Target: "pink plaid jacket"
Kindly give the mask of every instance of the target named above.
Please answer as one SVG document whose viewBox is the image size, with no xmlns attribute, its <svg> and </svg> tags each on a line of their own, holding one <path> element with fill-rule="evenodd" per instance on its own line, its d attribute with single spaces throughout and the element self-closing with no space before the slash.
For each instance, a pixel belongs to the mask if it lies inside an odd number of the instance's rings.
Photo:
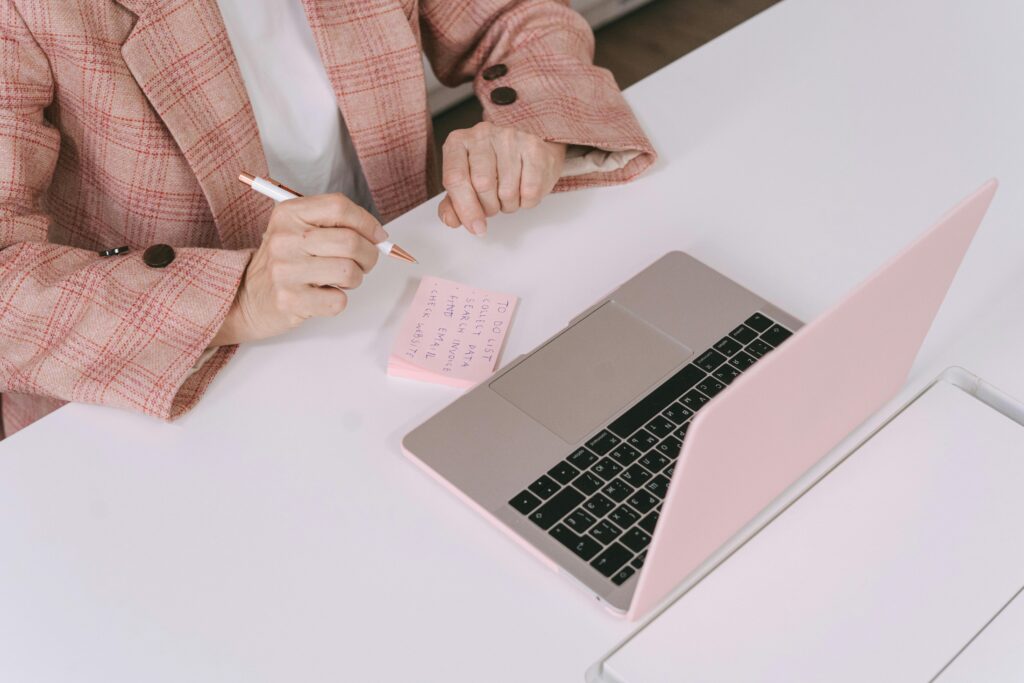
<svg viewBox="0 0 1024 683">
<path fill-rule="evenodd" d="M 115 406 L 170 419 L 192 407 L 235 349 L 224 346 L 196 372 L 192 370 L 226 315 L 252 251 L 260 243 L 271 206 L 235 180 L 241 168 L 264 174 L 266 167 L 253 112 L 215 0 L 0 0 L 0 387 L 3 423 L 8 435 L 69 400 Z M 592 66 L 593 37 L 584 20 L 557 0 L 304 0 L 306 12 L 378 209 L 387 221 L 426 200 L 435 190 L 435 159 L 421 57 L 424 50 L 441 79 L 449 85 L 473 79 L 489 120 L 518 127 L 551 140 L 625 152 L 625 166 L 561 179 L 557 190 L 623 182 L 653 163 L 653 152 L 609 73 Z M 154 242 L 174 245 L 177 259 L 165 270 L 146 267 L 140 253 Z M 509 106 L 492 105 L 488 93 L 503 84 L 515 88 L 519 99 Z M 508 76 L 488 82 L 478 74 L 498 61 L 508 66 Z M 129 245 L 129 255 L 102 258 L 96 250 Z"/>
</svg>

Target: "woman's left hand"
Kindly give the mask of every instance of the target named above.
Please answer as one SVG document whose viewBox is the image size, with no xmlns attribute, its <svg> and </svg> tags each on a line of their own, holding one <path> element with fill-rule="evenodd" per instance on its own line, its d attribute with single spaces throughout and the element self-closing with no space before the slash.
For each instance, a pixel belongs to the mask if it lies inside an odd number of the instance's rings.
<svg viewBox="0 0 1024 683">
<path fill-rule="evenodd" d="M 487 218 L 500 212 L 508 213 L 535 206 L 552 190 L 562 173 L 566 151 L 566 144 L 549 142 L 532 134 L 483 121 L 472 128 L 451 132 L 443 147 L 443 185 L 447 192 L 438 209 L 439 218 L 452 229 L 464 225 L 472 234 L 483 235 L 487 229 Z"/>
</svg>

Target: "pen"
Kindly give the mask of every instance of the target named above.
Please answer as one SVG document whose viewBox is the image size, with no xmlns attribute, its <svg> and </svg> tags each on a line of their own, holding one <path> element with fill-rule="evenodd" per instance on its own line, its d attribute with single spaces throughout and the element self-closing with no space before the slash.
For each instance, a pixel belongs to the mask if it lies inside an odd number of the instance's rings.
<svg viewBox="0 0 1024 683">
<path fill-rule="evenodd" d="M 239 181 L 247 185 L 253 190 L 265 196 L 278 202 L 301 197 L 301 194 L 274 180 L 267 178 L 261 178 L 244 172 L 239 175 Z M 411 263 L 417 263 L 416 259 L 404 249 L 390 241 L 384 241 L 376 244 L 377 248 L 384 254 Z"/>
</svg>

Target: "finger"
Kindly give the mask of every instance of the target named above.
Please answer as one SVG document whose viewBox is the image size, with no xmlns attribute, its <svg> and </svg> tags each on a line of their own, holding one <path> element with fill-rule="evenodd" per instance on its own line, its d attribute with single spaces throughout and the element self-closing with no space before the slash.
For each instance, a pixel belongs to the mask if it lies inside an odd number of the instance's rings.
<svg viewBox="0 0 1024 683">
<path fill-rule="evenodd" d="M 349 289 L 356 289 L 362 284 L 364 273 L 361 267 L 352 259 L 344 258 L 329 258 L 319 257 L 307 259 L 303 266 L 303 284 L 319 287 L 334 286 Z"/>
<path fill-rule="evenodd" d="M 509 134 L 499 136 L 495 143 L 498 161 L 498 195 L 501 212 L 512 213 L 520 208 L 520 189 L 522 170 L 522 156 L 516 144 L 516 135 L 514 131 L 509 130 Z"/>
<path fill-rule="evenodd" d="M 498 172 L 496 152 L 489 138 L 483 138 L 473 142 L 469 148 L 469 161 L 471 182 L 486 216 L 495 216 L 500 210 L 500 204 L 497 191 L 498 187 Z"/>
<path fill-rule="evenodd" d="M 454 210 L 450 196 L 446 195 L 439 204 L 438 211 L 438 215 L 442 222 L 451 228 L 458 228 L 461 224 Z"/>
<path fill-rule="evenodd" d="M 471 183 L 468 152 L 462 142 L 450 139 L 445 143 L 443 155 L 443 185 L 447 191 L 457 218 L 465 226 L 474 234 L 483 234 L 486 230 L 486 222 L 484 210 Z"/>
<path fill-rule="evenodd" d="M 297 303 L 298 308 L 297 312 L 302 318 L 319 317 L 333 317 L 344 311 L 348 303 L 348 294 L 340 289 L 330 288 L 306 287 L 299 296 Z"/>
<path fill-rule="evenodd" d="M 341 228 L 349 228 L 357 232 L 373 244 L 387 239 L 388 235 L 378 221 L 367 211 L 344 195 L 336 193 L 299 198 L 285 202 L 279 206 L 290 211 L 299 220 L 310 226 Z"/>
<path fill-rule="evenodd" d="M 354 260 L 364 272 L 369 273 L 378 262 L 380 253 L 376 245 L 354 230 L 349 228 L 309 228 L 302 233 L 302 242 L 303 250 L 310 256 L 330 258 L 345 258 Z"/>
</svg>

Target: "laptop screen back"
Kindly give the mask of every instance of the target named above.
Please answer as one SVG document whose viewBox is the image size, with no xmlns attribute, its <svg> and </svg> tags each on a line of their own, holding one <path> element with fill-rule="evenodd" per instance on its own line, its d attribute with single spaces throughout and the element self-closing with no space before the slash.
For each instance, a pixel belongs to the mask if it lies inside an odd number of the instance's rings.
<svg viewBox="0 0 1024 683">
<path fill-rule="evenodd" d="M 717 397 L 694 420 L 678 462 L 629 613 L 633 619 L 649 610 L 866 418 L 900 389 L 998 185 L 991 180 L 824 314 L 806 326 Z"/>
</svg>

